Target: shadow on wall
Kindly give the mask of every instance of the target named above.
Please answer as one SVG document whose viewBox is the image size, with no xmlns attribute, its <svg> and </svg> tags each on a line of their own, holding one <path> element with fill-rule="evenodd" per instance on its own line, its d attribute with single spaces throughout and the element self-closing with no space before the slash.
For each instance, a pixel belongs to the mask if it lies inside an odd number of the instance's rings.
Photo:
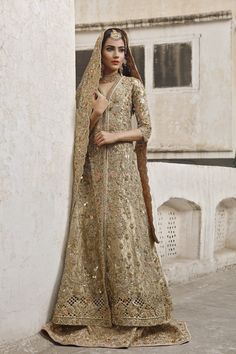
<svg viewBox="0 0 236 354">
<path fill-rule="evenodd" d="M 214 252 L 217 253 L 225 249 L 236 249 L 236 198 L 227 198 L 218 203 L 216 208 L 215 219 L 215 226 L 214 247 Z"/>
</svg>

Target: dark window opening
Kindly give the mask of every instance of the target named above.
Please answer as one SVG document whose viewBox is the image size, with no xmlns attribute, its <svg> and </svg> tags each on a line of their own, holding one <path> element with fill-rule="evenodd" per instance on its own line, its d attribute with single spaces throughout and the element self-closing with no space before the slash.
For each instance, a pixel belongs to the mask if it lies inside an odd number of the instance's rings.
<svg viewBox="0 0 236 354">
<path fill-rule="evenodd" d="M 145 55 L 144 46 L 131 46 L 131 51 L 135 61 L 136 65 L 141 77 L 144 84 L 145 84 Z"/>
<path fill-rule="evenodd" d="M 76 70 L 76 88 L 77 88 L 82 78 L 84 72 L 86 68 L 92 53 L 92 50 L 79 50 L 75 52 L 76 56 L 75 60 Z"/>
<path fill-rule="evenodd" d="M 187 87 L 192 86 L 192 49 L 191 42 L 187 42 L 185 43 L 169 43 L 154 45 L 154 66 L 153 70 L 154 76 L 154 88 L 180 87 Z"/>
</svg>

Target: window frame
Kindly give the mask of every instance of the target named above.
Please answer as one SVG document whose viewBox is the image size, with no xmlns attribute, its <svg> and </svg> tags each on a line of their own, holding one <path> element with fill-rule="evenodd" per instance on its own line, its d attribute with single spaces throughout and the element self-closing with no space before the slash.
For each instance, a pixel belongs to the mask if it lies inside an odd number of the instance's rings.
<svg viewBox="0 0 236 354">
<path fill-rule="evenodd" d="M 150 81 L 153 93 L 176 92 L 189 92 L 198 91 L 200 87 L 199 78 L 200 68 L 199 70 L 200 56 L 200 40 L 201 34 L 191 34 L 193 35 L 177 36 L 169 36 L 161 37 L 152 42 L 152 55 L 148 58 L 151 59 L 152 71 L 152 77 Z M 191 68 L 192 86 L 186 86 L 164 87 L 154 87 L 154 46 L 162 44 L 174 44 L 177 43 L 191 43 L 192 53 L 192 63 Z"/>
</svg>

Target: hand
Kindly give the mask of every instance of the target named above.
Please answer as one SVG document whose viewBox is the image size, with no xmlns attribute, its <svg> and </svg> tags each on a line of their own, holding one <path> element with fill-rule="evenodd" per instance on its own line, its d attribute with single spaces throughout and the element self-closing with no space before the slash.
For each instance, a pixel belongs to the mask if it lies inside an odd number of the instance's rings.
<svg viewBox="0 0 236 354">
<path fill-rule="evenodd" d="M 109 103 L 105 96 L 101 94 L 97 89 L 93 94 L 93 109 L 96 114 L 96 115 L 101 116 L 107 107 Z"/>
<path fill-rule="evenodd" d="M 116 133 L 109 132 L 105 131 L 100 131 L 95 134 L 94 143 L 98 145 L 99 146 L 103 146 L 101 145 L 115 143 L 117 141 L 118 137 Z"/>
</svg>

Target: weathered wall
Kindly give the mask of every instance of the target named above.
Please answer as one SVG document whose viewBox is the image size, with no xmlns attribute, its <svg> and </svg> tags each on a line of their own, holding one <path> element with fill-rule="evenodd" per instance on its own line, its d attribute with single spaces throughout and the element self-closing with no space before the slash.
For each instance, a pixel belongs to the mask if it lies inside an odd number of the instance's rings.
<svg viewBox="0 0 236 354">
<path fill-rule="evenodd" d="M 108 0 L 98 1 L 94 0 L 88 1 L 75 0 L 75 6 L 76 23 L 86 23 L 97 22 L 118 21 L 132 19 L 147 18 L 183 15 L 204 12 L 228 10 L 232 10 L 236 17 L 236 4 L 235 0 L 180 0 L 176 1 L 170 0 L 158 0 L 138 1 L 134 0 L 126 1 L 116 0 L 112 1 Z"/>
<path fill-rule="evenodd" d="M 175 283 L 186 281 L 199 275 L 214 271 L 224 266 L 236 263 L 236 168 L 190 165 L 170 163 L 151 162 L 148 166 L 152 197 L 154 218 L 156 230 L 160 243 L 157 248 L 162 260 L 165 271 L 170 282 Z"/>
<path fill-rule="evenodd" d="M 65 237 L 69 204 L 71 171 L 71 157 L 73 141 L 75 80 L 74 63 L 74 1 L 53 2 L 48 0 L 42 1 L 1 1 L 1 36 L 0 55 L 1 61 L 0 110 L 1 132 L 0 136 L 1 144 L 0 155 L 1 167 L 0 198 L 1 202 L 0 239 L 0 342 L 11 341 L 36 333 L 47 318 L 52 295 L 60 267 L 60 258 Z"/>
</svg>

